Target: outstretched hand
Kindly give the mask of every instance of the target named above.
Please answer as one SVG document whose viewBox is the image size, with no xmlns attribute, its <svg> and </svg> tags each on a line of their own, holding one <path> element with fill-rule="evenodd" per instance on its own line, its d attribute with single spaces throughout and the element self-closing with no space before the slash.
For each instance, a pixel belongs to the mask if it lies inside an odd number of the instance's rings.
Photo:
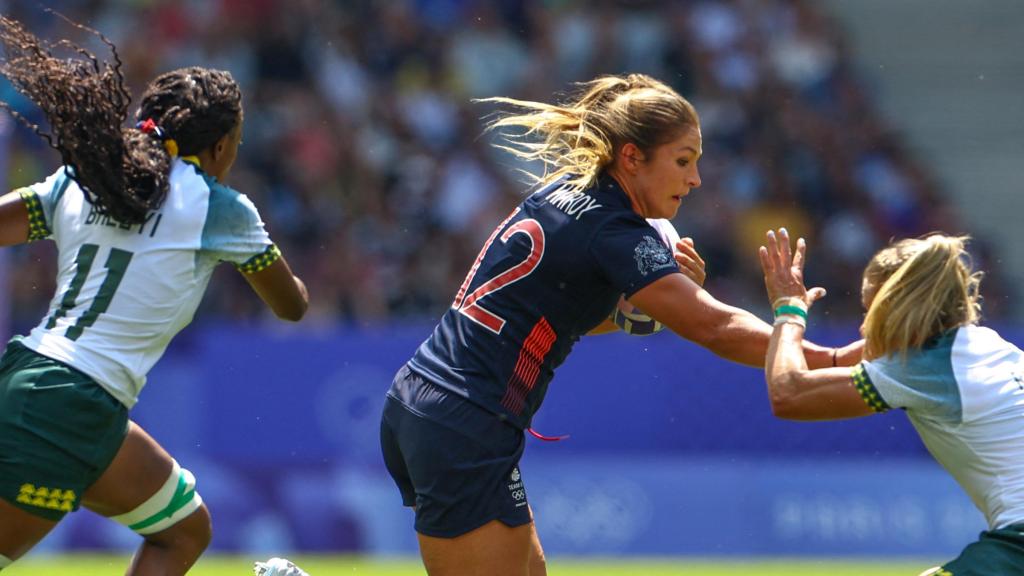
<svg viewBox="0 0 1024 576">
<path fill-rule="evenodd" d="M 760 246 L 759 254 L 769 301 L 773 305 L 781 298 L 800 298 L 808 307 L 826 294 L 824 288 L 816 287 L 809 290 L 804 286 L 803 273 L 806 250 L 806 244 L 803 238 L 797 240 L 795 254 L 791 249 L 788 233 L 785 228 L 780 228 L 777 233 L 771 230 L 767 232 L 767 246 Z"/>
</svg>

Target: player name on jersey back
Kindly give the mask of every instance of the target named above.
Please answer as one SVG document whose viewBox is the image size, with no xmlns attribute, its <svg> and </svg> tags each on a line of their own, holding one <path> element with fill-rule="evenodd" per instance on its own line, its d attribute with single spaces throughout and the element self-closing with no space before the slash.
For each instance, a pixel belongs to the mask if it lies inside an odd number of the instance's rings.
<svg viewBox="0 0 1024 576">
<path fill-rule="evenodd" d="M 139 236 L 148 231 L 148 237 L 153 237 L 159 227 L 162 218 L 162 214 L 158 212 L 151 212 L 147 214 L 145 221 L 139 224 L 129 224 L 120 222 L 107 214 L 103 213 L 94 205 L 90 204 L 88 213 L 84 222 L 87 225 L 113 227 L 125 230 L 131 230 L 137 227 Z"/>
<path fill-rule="evenodd" d="M 546 199 L 549 204 L 555 207 L 578 220 L 586 213 L 592 210 L 603 207 L 595 198 L 583 192 L 563 189 L 552 192 L 548 195 Z"/>
</svg>

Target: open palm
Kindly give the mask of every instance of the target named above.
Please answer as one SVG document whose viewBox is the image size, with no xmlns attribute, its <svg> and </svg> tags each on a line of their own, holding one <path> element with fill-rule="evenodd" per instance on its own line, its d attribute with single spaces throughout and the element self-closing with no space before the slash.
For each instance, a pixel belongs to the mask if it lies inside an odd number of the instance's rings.
<svg viewBox="0 0 1024 576">
<path fill-rule="evenodd" d="M 803 273 L 806 250 L 806 243 L 802 238 L 798 239 L 795 252 L 791 249 L 788 233 L 785 228 L 780 228 L 777 233 L 771 230 L 766 233 L 767 246 L 760 246 L 759 255 L 769 300 L 773 305 L 781 298 L 800 298 L 809 308 L 812 303 L 825 295 L 824 288 L 813 288 L 809 290 L 804 286 Z"/>
</svg>

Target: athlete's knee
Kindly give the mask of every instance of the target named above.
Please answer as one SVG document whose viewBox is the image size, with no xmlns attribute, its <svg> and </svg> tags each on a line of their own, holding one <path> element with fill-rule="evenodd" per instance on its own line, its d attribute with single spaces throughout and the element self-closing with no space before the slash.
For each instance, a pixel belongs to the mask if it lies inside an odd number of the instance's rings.
<svg viewBox="0 0 1024 576">
<path fill-rule="evenodd" d="M 179 550 L 189 557 L 198 558 L 209 545 L 212 539 L 212 527 L 210 515 L 205 505 L 203 505 L 180 522 L 162 531 L 150 534 L 145 536 L 146 540 L 150 543 L 168 548 L 174 548 Z"/>
<path fill-rule="evenodd" d="M 164 545 L 198 547 L 200 552 L 208 545 L 212 535 L 210 516 L 196 488 L 196 480 L 192 473 L 175 463 L 172 470 L 163 486 L 148 499 L 135 509 L 111 518 L 128 527 L 151 542 Z"/>
<path fill-rule="evenodd" d="M 544 551 L 538 547 L 531 550 L 530 559 L 530 563 L 532 567 L 534 565 L 539 566 L 546 566 L 546 557 Z"/>
<path fill-rule="evenodd" d="M 531 547 L 529 561 L 529 572 L 530 576 L 546 576 L 546 559 L 544 551 L 536 532 L 531 535 Z"/>
<path fill-rule="evenodd" d="M 543 550 L 538 550 L 536 553 L 532 551 L 529 561 L 529 576 L 547 576 L 546 565 L 546 559 Z"/>
</svg>

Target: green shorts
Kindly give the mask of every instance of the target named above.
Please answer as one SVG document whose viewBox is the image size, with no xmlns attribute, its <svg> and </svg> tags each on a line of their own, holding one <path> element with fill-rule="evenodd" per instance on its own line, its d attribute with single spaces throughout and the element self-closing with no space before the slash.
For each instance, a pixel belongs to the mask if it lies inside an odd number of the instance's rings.
<svg viewBox="0 0 1024 576">
<path fill-rule="evenodd" d="M 36 516 L 57 521 L 68 512 L 78 509 L 83 492 L 97 480 L 113 459 L 128 432 L 128 409 L 83 372 L 29 350 L 16 339 L 10 342 L 0 361 L 0 498 Z"/>
<path fill-rule="evenodd" d="M 1007 576 L 1024 574 L 1024 524 L 1015 524 L 1000 529 L 982 532 L 978 541 L 970 544 L 962 551 L 959 557 L 943 566 L 936 576 Z"/>
</svg>

